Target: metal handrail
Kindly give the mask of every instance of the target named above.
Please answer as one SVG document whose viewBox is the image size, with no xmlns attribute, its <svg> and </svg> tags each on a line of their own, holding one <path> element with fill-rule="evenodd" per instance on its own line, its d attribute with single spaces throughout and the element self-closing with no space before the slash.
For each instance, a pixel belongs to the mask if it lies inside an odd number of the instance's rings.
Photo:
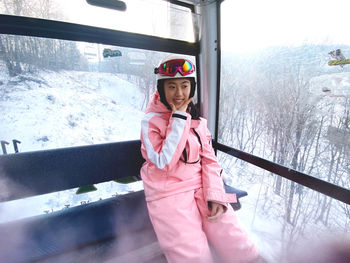
<svg viewBox="0 0 350 263">
<path fill-rule="evenodd" d="M 350 205 L 350 190 L 342 187 L 322 180 L 304 173 L 295 170 L 281 165 L 273 162 L 228 146 L 217 142 L 213 141 L 213 147 L 217 150 L 221 151 L 225 153 L 238 158 L 254 165 L 278 175 L 323 194 L 342 202 Z"/>
</svg>

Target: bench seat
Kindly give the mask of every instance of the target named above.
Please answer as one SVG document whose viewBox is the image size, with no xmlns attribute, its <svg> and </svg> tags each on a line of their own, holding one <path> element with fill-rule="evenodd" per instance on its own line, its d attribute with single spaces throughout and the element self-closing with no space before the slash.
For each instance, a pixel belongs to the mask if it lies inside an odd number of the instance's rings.
<svg viewBox="0 0 350 263">
<path fill-rule="evenodd" d="M 144 191 L 138 191 L 46 214 L 0 224 L 0 263 L 20 263 L 39 262 L 43 263 L 80 262 L 88 263 L 107 262 L 123 262 L 130 263 L 137 262 L 162 263 L 166 261 L 160 249 L 148 215 L 145 199 Z M 141 165 L 144 161 L 140 152 L 141 141 L 132 141 L 32 152 L 4 155 L 0 156 L 0 182 L 6 182 L 6 195 L 0 193 L 0 202 L 7 201 L 64 190 L 86 185 L 91 185 L 132 176 L 138 178 Z M 225 185 L 226 192 L 236 193 L 238 198 L 248 194 L 244 191 Z M 236 210 L 240 208 L 240 202 L 232 205 Z"/>
</svg>

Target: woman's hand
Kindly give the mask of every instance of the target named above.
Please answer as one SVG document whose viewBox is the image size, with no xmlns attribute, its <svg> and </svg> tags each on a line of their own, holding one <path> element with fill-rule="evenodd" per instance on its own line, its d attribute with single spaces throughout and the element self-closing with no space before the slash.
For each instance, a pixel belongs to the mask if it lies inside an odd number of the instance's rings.
<svg viewBox="0 0 350 263">
<path fill-rule="evenodd" d="M 225 210 L 223 205 L 215 202 L 211 201 L 211 204 L 209 208 L 210 212 L 210 215 L 206 217 L 209 221 L 214 222 L 218 220 L 224 212 Z"/>
<path fill-rule="evenodd" d="M 194 98 L 189 98 L 188 100 L 184 102 L 181 106 L 178 107 L 180 108 L 176 108 L 174 104 L 171 103 L 169 104 L 172 110 L 173 111 L 177 111 L 175 110 L 186 112 L 188 105 L 192 100 Z"/>
</svg>

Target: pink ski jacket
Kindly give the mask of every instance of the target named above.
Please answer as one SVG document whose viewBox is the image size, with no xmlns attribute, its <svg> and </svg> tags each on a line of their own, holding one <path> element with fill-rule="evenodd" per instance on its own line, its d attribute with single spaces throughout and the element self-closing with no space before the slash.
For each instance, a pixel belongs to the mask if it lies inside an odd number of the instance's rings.
<svg viewBox="0 0 350 263">
<path fill-rule="evenodd" d="M 207 121 L 202 118 L 199 120 L 192 120 L 190 114 L 180 111 L 171 112 L 161 101 L 158 92 L 155 92 L 150 102 L 147 107 L 145 115 L 141 123 L 141 152 L 146 161 L 141 168 L 141 176 L 143 181 L 146 198 L 146 201 L 151 201 L 176 194 L 200 188 L 203 188 L 204 197 L 206 201 L 215 201 L 226 206 L 229 203 L 237 202 L 235 194 L 226 194 L 224 190 L 223 181 L 220 175 L 222 170 L 217 161 L 215 154 L 211 145 L 211 136 L 207 127 Z"/>
</svg>

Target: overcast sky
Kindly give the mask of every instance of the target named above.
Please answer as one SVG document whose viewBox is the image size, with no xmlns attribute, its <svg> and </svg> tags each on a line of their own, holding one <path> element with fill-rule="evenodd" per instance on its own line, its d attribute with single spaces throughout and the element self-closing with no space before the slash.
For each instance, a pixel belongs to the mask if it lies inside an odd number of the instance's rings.
<svg viewBox="0 0 350 263">
<path fill-rule="evenodd" d="M 350 9 L 350 0 L 263 0 L 265 1 L 257 0 L 227 0 L 223 2 L 221 10 L 222 14 L 222 46 L 224 50 L 229 50 L 247 52 L 273 45 L 299 45 L 304 43 L 329 44 L 350 44 L 350 39 L 348 18 Z"/>
</svg>

